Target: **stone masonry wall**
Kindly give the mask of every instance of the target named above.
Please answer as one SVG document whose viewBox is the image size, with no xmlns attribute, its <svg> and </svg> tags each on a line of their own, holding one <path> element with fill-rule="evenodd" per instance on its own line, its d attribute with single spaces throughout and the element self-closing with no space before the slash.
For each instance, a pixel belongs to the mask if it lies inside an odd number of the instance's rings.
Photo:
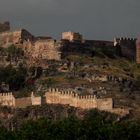
<svg viewBox="0 0 140 140">
<path fill-rule="evenodd" d="M 3 106 L 12 106 L 10 107 L 15 106 L 15 97 L 11 94 L 13 93 L 0 93 L 0 105 Z"/>
<path fill-rule="evenodd" d="M 31 97 L 19 98 L 15 98 L 12 93 L 0 93 L 0 104 L 1 106 L 5 106 L 19 108 L 24 108 L 30 106 L 41 105 L 41 97 L 35 97 L 33 93 L 32 92 Z"/>
<path fill-rule="evenodd" d="M 136 61 L 136 52 L 137 54 L 136 45 L 136 39 L 130 38 L 115 38 L 114 41 L 114 46 L 118 47 L 120 49 L 119 52 L 120 50 L 120 55 L 123 57 L 125 57 L 131 60 Z"/>
<path fill-rule="evenodd" d="M 113 109 L 113 100 L 111 98 L 105 99 L 97 99 L 96 96 L 90 95 L 84 96 L 80 96 L 72 91 L 66 91 L 55 89 L 49 89 L 48 93 L 47 91 L 46 94 L 46 101 L 47 103 L 60 104 L 68 104 L 68 105 L 81 108 L 86 109 L 96 108 L 100 110 L 109 110 Z"/>
<path fill-rule="evenodd" d="M 58 104 L 69 105 L 77 108 L 88 109 L 93 109 L 95 108 L 102 111 L 105 111 L 119 115 L 119 116 L 123 117 L 129 114 L 129 109 L 123 108 L 113 108 L 113 102 L 112 98 L 100 99 L 96 98 L 96 96 L 91 95 L 81 96 L 74 92 L 75 91 L 62 90 L 56 89 L 52 88 L 54 89 L 50 89 L 45 93 L 46 99 L 46 103 L 51 104 Z"/>
<path fill-rule="evenodd" d="M 33 92 L 32 91 L 31 97 L 31 101 L 33 106 L 36 105 L 34 106 L 39 105 L 43 104 L 41 102 L 41 97 L 39 96 L 40 97 L 35 97 Z"/>
<path fill-rule="evenodd" d="M 23 47 L 25 51 L 26 56 L 30 59 L 47 60 L 45 59 L 50 60 L 59 60 L 57 61 L 61 60 L 61 53 L 59 49 L 60 49 L 61 44 L 59 42 L 52 39 L 48 39 L 44 40 L 37 40 L 34 42 L 24 42 Z"/>
<path fill-rule="evenodd" d="M 4 45 L 7 46 L 8 44 L 12 44 L 16 45 L 17 44 L 21 44 L 25 41 L 29 40 L 33 40 L 34 37 L 27 31 L 24 29 L 22 29 L 17 31 L 11 32 L 6 32 L 0 33 L 0 44 L 4 46 Z"/>
<path fill-rule="evenodd" d="M 67 40 L 71 42 L 78 41 L 80 41 L 81 43 L 82 39 L 82 35 L 78 33 L 69 31 L 70 32 L 63 32 L 62 34 L 62 38 L 63 40 Z"/>
</svg>

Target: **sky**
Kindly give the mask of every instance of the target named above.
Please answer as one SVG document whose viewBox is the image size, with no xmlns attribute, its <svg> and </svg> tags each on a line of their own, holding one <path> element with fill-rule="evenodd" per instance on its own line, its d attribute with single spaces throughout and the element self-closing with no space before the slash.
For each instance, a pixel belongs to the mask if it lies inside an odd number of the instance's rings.
<svg viewBox="0 0 140 140">
<path fill-rule="evenodd" d="M 43 36 L 51 36 L 55 38 L 61 38 L 61 32 L 68 31 L 72 31 L 79 32 L 87 39 L 111 40 L 115 37 L 133 37 L 140 38 L 140 0 L 0 0 L 0 22 L 6 21 L 10 21 L 11 25 L 13 29 L 25 28 L 34 35 L 38 36 L 42 35 Z"/>
</svg>

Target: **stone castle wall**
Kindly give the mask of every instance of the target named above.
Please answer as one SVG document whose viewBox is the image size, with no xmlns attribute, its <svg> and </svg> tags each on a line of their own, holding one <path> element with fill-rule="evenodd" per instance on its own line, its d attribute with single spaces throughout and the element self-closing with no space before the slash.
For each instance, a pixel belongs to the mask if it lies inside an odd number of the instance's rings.
<svg viewBox="0 0 140 140">
<path fill-rule="evenodd" d="M 10 32 L 6 32 L 0 33 L 0 44 L 4 46 L 8 46 L 6 45 L 11 44 L 17 45 L 15 44 L 21 44 L 25 41 L 29 40 L 33 40 L 34 36 L 33 38 L 33 35 L 32 35 L 27 31 L 25 29 L 21 29 L 21 30 Z"/>
<path fill-rule="evenodd" d="M 15 101 L 15 106 L 12 107 L 16 108 L 25 108 L 29 106 L 32 106 L 31 97 L 27 97 L 23 98 L 16 98 Z"/>
<path fill-rule="evenodd" d="M 136 58 L 136 52 L 137 54 L 136 45 L 136 39 L 130 38 L 115 38 L 114 41 L 114 46 L 118 47 L 119 51 L 120 51 L 120 55 L 123 57 L 125 57 L 131 60 L 136 61 L 137 61 Z"/>
<path fill-rule="evenodd" d="M 32 92 L 31 97 L 17 98 L 16 99 L 12 93 L 1 93 L 0 96 L 0 104 L 1 106 L 5 106 L 19 108 L 24 108 L 29 106 L 40 105 L 41 105 L 41 97 L 35 97 L 33 93 Z"/>
<path fill-rule="evenodd" d="M 78 33 L 69 31 L 70 32 L 63 32 L 62 34 L 62 38 L 63 40 L 67 40 L 71 42 L 78 41 L 80 41 L 80 43 L 83 39 L 82 35 Z"/>
<path fill-rule="evenodd" d="M 44 60 L 61 60 L 61 58 L 64 58 L 69 55 L 82 55 L 91 56 L 95 55 L 93 50 L 97 48 L 102 49 L 110 49 L 114 51 L 114 53 L 118 54 L 118 52 L 123 57 L 125 57 L 140 63 L 140 60 L 139 55 L 140 57 L 139 45 L 136 45 L 136 39 L 126 38 L 115 38 L 114 41 L 114 46 L 112 41 L 84 40 L 81 34 L 73 32 L 66 32 L 62 33 L 62 39 L 61 41 L 57 41 L 48 37 L 35 37 L 27 31 L 28 30 L 23 29 L 16 31 L 10 31 L 10 25 L 10 22 L 0 23 L 0 45 L 4 47 L 11 45 L 9 44 L 13 44 L 18 47 L 22 47 L 25 52 L 26 57 L 30 60 L 27 62 L 34 62 Z"/>
<path fill-rule="evenodd" d="M 55 60 L 60 61 L 61 59 L 61 54 L 60 50 L 61 44 L 59 42 L 52 39 L 47 39 L 43 40 L 37 40 L 33 42 L 29 41 L 24 42 L 22 46 L 23 49 L 27 58 L 28 58 L 29 62 L 39 61 L 46 60 Z"/>
<path fill-rule="evenodd" d="M 88 109 L 99 109 L 97 110 L 105 111 L 116 114 L 122 117 L 123 117 L 129 114 L 129 109 L 123 108 L 114 108 L 113 106 L 113 102 L 112 98 L 100 99 L 96 98 L 96 96 L 92 95 L 84 95 L 86 96 L 79 95 L 73 91 L 63 90 L 56 89 L 52 88 L 54 89 L 50 89 L 45 93 L 46 99 L 46 103 L 51 104 L 58 104 L 69 105 L 77 108 Z"/>
<path fill-rule="evenodd" d="M 100 110 L 109 110 L 113 109 L 113 100 L 111 98 L 103 99 L 97 99 L 96 96 L 90 95 L 84 96 L 80 96 L 74 92 L 72 91 L 66 91 L 55 89 L 49 89 L 48 93 L 47 91 L 46 94 L 46 101 L 47 103 L 60 104 L 68 104 L 68 105 L 81 108 L 86 109 L 96 108 Z"/>
<path fill-rule="evenodd" d="M 33 92 L 32 91 L 31 98 L 31 102 L 33 106 L 39 105 L 43 104 L 41 102 L 41 97 L 39 96 L 40 97 L 35 97 Z"/>
<path fill-rule="evenodd" d="M 0 93 L 0 105 L 3 106 L 11 106 L 9 107 L 15 106 L 15 97 L 11 94 L 13 93 Z"/>
<path fill-rule="evenodd" d="M 113 108 L 113 102 L 112 98 L 100 99 L 96 98 L 96 96 L 90 95 L 80 96 L 76 93 L 74 91 L 62 90 L 56 89 L 52 88 L 54 89 L 50 89 L 45 93 L 46 99 L 45 103 L 46 102 L 48 104 L 56 104 L 69 105 L 77 108 L 86 109 L 93 109 L 95 108 L 99 110 L 104 111 L 110 112 L 121 116 L 125 116 L 129 114 L 129 110 L 127 109 L 117 108 Z M 0 106 L 6 106 L 16 108 L 25 108 L 31 106 L 39 106 L 43 104 L 42 102 L 43 102 L 41 97 L 35 97 L 32 91 L 31 97 L 17 98 L 14 97 L 12 93 L 1 93 L 0 96 Z"/>
<path fill-rule="evenodd" d="M 35 49 L 32 49 L 33 53 L 32 54 L 33 57 L 39 57 L 43 59 L 45 59 L 52 60 L 52 59 L 56 60 L 60 60 L 61 58 L 61 54 L 59 50 L 59 46 L 58 42 L 54 41 L 56 40 L 50 39 L 52 40 L 39 40 L 35 42 L 33 48 Z"/>
</svg>

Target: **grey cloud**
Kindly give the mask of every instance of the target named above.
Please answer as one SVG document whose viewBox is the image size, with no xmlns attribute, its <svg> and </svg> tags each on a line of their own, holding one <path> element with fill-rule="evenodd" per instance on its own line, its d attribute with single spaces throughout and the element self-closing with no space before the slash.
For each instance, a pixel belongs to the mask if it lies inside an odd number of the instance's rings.
<svg viewBox="0 0 140 140">
<path fill-rule="evenodd" d="M 117 36 L 121 36 L 140 37 L 140 29 L 139 31 L 140 20 L 139 16 L 140 10 L 140 0 L 0 0 L 0 21 L 10 20 L 12 25 L 14 29 L 17 28 L 22 28 L 20 27 L 26 28 L 34 34 L 37 35 L 48 35 L 55 37 L 59 37 L 61 32 L 69 30 L 81 32 L 86 38 L 95 39 L 106 39 L 110 40 Z"/>
</svg>

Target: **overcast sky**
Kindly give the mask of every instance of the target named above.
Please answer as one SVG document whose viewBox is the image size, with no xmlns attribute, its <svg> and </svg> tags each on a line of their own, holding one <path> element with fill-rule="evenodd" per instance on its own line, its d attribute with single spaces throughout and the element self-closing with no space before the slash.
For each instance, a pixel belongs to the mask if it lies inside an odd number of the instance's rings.
<svg viewBox="0 0 140 140">
<path fill-rule="evenodd" d="M 140 0 L 0 0 L 0 21 L 10 21 L 12 26 L 14 29 L 19 28 L 25 28 L 35 35 L 42 35 L 51 36 L 56 38 L 60 37 L 61 32 L 66 31 L 70 31 L 68 30 L 79 32 L 83 34 L 85 38 L 92 39 L 102 39 L 111 40 L 115 37 L 123 36 L 126 37 L 140 37 Z"/>
</svg>

